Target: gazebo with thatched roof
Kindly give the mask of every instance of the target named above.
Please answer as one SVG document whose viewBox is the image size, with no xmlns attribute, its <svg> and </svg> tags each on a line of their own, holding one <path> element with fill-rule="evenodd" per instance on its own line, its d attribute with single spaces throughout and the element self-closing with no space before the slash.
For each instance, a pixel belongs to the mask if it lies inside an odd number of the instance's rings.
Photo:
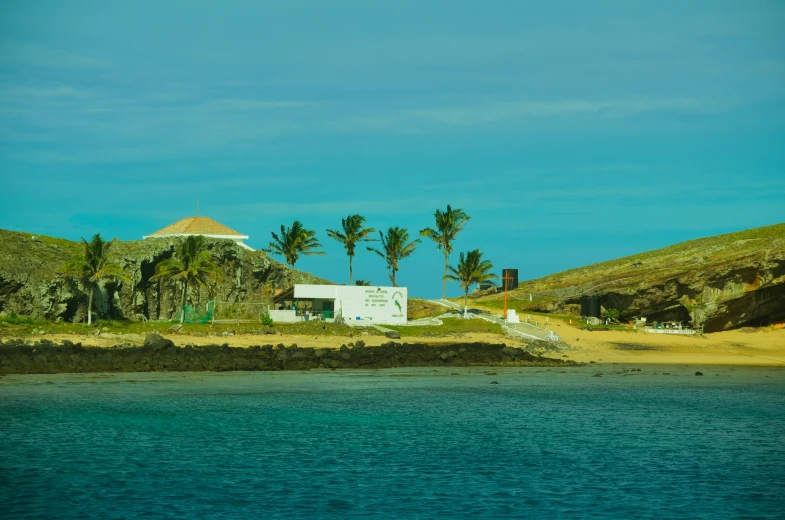
<svg viewBox="0 0 785 520">
<path fill-rule="evenodd" d="M 232 240 L 247 250 L 255 251 L 249 246 L 242 242 L 250 237 L 243 235 L 207 217 L 198 216 L 184 218 L 149 235 L 144 236 L 143 239 L 174 237 L 185 237 L 195 235 L 201 235 L 210 238 Z"/>
</svg>

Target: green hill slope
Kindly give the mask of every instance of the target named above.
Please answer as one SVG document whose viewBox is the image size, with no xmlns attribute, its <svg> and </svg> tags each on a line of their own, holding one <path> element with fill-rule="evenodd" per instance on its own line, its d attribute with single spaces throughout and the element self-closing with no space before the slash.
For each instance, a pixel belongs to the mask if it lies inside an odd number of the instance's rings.
<svg viewBox="0 0 785 520">
<path fill-rule="evenodd" d="M 55 272 L 74 255 L 82 251 L 81 243 L 27 233 L 0 230 L 0 313 L 49 319 L 81 320 L 86 312 L 85 288 L 69 279 L 58 277 Z M 171 280 L 149 281 L 159 261 L 173 257 L 178 238 L 161 238 L 126 242 L 114 241 L 110 254 L 112 261 L 120 263 L 132 279 L 131 283 L 100 282 L 96 296 L 95 307 L 99 317 L 104 318 L 149 320 L 168 319 L 178 311 L 180 292 Z M 286 286 L 290 278 L 298 283 L 330 283 L 324 280 L 272 260 L 263 252 L 251 252 L 228 240 L 207 239 L 206 244 L 214 259 L 223 269 L 226 275 L 216 288 L 216 298 L 227 306 L 240 303 L 257 303 L 267 301 L 269 290 Z M 193 303 L 208 296 L 192 290 L 188 300 Z M 245 306 L 258 314 L 260 307 Z"/>
<path fill-rule="evenodd" d="M 508 295 L 513 308 L 554 312 L 575 312 L 582 295 L 600 295 L 603 307 L 620 309 L 622 319 L 645 315 L 650 320 L 666 320 L 693 321 L 709 332 L 750 324 L 755 325 L 785 319 L 785 223 L 684 242 L 669 247 L 566 271 L 522 283 Z M 499 307 L 502 295 L 497 293 L 478 297 L 477 303 L 492 307 Z"/>
</svg>

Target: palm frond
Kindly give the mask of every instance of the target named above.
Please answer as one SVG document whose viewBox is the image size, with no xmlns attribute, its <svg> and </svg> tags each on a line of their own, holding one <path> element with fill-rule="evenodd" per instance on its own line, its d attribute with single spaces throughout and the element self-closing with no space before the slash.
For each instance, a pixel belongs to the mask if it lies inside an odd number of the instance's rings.
<svg viewBox="0 0 785 520">
<path fill-rule="evenodd" d="M 83 254 L 75 256 L 65 265 L 57 270 L 58 274 L 79 278 L 84 282 L 89 283 L 96 282 L 104 278 L 117 279 L 124 281 L 132 281 L 128 275 L 118 263 L 109 263 L 109 253 L 112 243 L 104 241 L 98 232 L 92 237 L 91 241 L 81 238 L 83 246 Z"/>
<path fill-rule="evenodd" d="M 328 237 L 332 238 L 342 244 L 347 251 L 348 256 L 353 257 L 357 242 L 365 242 L 376 241 L 373 239 L 369 239 L 368 236 L 376 231 L 374 228 L 364 228 L 363 226 L 366 220 L 363 216 L 355 214 L 341 220 L 342 230 L 327 230 Z"/>
<path fill-rule="evenodd" d="M 305 229 L 299 221 L 295 220 L 290 229 L 281 224 L 281 231 L 280 236 L 274 232 L 271 232 L 273 240 L 271 241 L 267 251 L 276 255 L 282 255 L 286 260 L 287 264 L 293 267 L 301 255 L 325 255 L 324 251 L 317 251 L 321 246 L 314 231 Z"/>
<path fill-rule="evenodd" d="M 455 239 L 458 233 L 463 230 L 470 218 L 461 208 L 452 209 L 448 204 L 446 211 L 436 210 L 434 215 L 435 221 L 435 228 L 426 228 L 420 231 L 420 235 L 426 237 L 431 238 L 436 244 L 438 249 L 443 250 L 446 256 L 452 252 L 452 243 Z"/>
<path fill-rule="evenodd" d="M 399 268 L 399 261 L 412 255 L 416 248 L 416 244 L 421 241 L 418 239 L 409 242 L 408 229 L 396 227 L 389 227 L 386 234 L 381 231 L 379 231 L 381 245 L 380 249 L 368 247 L 368 250 L 375 253 L 386 260 L 388 270 L 393 285 L 396 285 L 395 276 Z"/>
<path fill-rule="evenodd" d="M 478 248 L 467 252 L 466 254 L 460 253 L 457 267 L 452 266 L 448 266 L 448 274 L 443 278 L 449 280 L 459 281 L 462 289 L 467 293 L 472 284 L 493 280 L 499 277 L 492 273 L 493 265 L 489 260 L 482 260 L 482 254 Z"/>
</svg>

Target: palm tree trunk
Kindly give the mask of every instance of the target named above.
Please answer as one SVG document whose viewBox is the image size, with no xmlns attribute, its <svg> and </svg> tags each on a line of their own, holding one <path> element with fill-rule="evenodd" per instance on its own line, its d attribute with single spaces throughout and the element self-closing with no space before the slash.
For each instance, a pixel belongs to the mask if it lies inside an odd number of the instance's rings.
<svg viewBox="0 0 785 520">
<path fill-rule="evenodd" d="M 465 293 L 464 315 L 465 316 L 463 316 L 465 320 L 468 316 L 468 288 Z"/>
<path fill-rule="evenodd" d="M 350 280 L 349 285 L 352 286 L 353 284 L 353 277 L 352 260 L 352 256 L 349 256 L 349 270 Z"/>
<path fill-rule="evenodd" d="M 92 305 L 94 294 L 94 286 L 95 285 L 91 284 L 89 298 L 88 302 L 87 317 L 87 324 L 91 326 L 92 319 L 91 321 L 92 316 L 91 309 L 92 309 Z"/>
<path fill-rule="evenodd" d="M 442 299 L 446 299 L 446 286 L 447 280 L 446 278 L 448 270 L 448 265 L 449 257 L 447 253 L 445 253 L 445 257 L 444 272 L 442 282 L 443 282 L 442 293 Z"/>
<path fill-rule="evenodd" d="M 184 281 L 184 282 L 182 294 L 182 309 L 180 321 L 180 325 L 184 323 L 184 318 L 186 302 L 186 300 L 187 280 Z"/>
</svg>

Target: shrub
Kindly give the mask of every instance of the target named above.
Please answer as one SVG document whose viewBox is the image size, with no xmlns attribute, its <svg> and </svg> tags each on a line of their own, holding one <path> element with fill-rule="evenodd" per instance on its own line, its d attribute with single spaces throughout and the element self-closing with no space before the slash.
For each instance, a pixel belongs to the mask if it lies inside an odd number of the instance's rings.
<svg viewBox="0 0 785 520">
<path fill-rule="evenodd" d="M 259 316 L 260 321 L 264 326 L 268 327 L 272 327 L 273 325 L 273 321 L 269 314 L 267 313 L 261 313 Z"/>
<path fill-rule="evenodd" d="M 95 320 L 94 325 L 98 327 L 115 328 L 121 328 L 125 326 L 129 322 L 126 322 L 116 320 Z"/>
<path fill-rule="evenodd" d="M 14 313 L 12 313 L 7 316 L 0 317 L 0 323 L 3 323 L 11 325 L 39 325 L 48 324 L 47 320 L 37 319 L 33 318 L 29 316 L 18 316 Z"/>
</svg>

